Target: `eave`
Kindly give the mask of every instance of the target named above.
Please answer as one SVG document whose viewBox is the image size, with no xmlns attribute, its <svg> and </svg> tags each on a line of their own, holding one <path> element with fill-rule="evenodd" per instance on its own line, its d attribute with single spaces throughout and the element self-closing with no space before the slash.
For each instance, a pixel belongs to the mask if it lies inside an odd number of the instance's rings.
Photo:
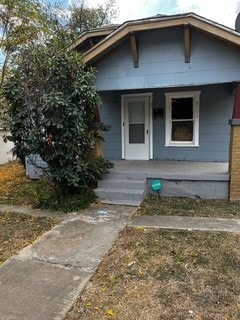
<svg viewBox="0 0 240 320">
<path fill-rule="evenodd" d="M 74 49 L 77 50 L 86 42 L 89 41 L 94 38 L 107 36 L 113 32 L 118 26 L 119 25 L 112 25 L 106 27 L 95 29 L 89 31 L 83 32 L 77 41 L 76 41 L 71 45 L 67 48 L 67 51 L 70 51 Z"/>
<path fill-rule="evenodd" d="M 109 33 L 106 37 L 93 47 L 84 53 L 84 60 L 86 64 L 91 64 L 99 59 L 126 39 L 130 38 L 133 55 L 134 65 L 137 65 L 137 48 L 135 40 L 131 35 L 135 35 L 139 32 L 160 29 L 178 27 L 183 27 L 185 42 L 185 61 L 186 63 L 190 61 L 191 49 L 191 32 L 195 30 L 200 31 L 200 32 L 231 45 L 240 48 L 240 34 L 234 30 L 192 13 L 188 14 L 171 16 L 162 16 L 145 19 L 130 21 L 126 22 L 116 29 Z M 72 49 L 77 47 L 75 44 Z"/>
</svg>

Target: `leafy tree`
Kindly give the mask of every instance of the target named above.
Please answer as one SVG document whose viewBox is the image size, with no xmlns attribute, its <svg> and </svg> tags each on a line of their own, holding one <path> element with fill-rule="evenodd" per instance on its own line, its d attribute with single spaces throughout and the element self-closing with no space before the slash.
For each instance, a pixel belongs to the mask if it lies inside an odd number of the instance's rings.
<svg viewBox="0 0 240 320">
<path fill-rule="evenodd" d="M 90 184 L 111 166 L 110 163 L 101 158 L 95 158 L 91 156 L 91 152 L 99 138 L 97 130 L 93 125 L 97 107 L 99 103 L 99 97 L 95 87 L 95 75 L 92 69 L 87 70 L 79 53 L 75 52 L 66 53 L 54 44 L 54 39 L 50 39 L 45 45 L 30 45 L 27 49 L 22 51 L 17 64 L 11 71 L 11 75 L 7 78 L 3 88 L 3 92 L 10 105 L 8 112 L 8 122 L 16 150 L 21 155 L 33 153 L 40 153 L 41 157 L 48 163 L 50 177 L 60 188 L 75 191 L 82 187 Z"/>
<path fill-rule="evenodd" d="M 49 20 L 47 12 L 38 0 L 0 0 L 0 54 L 2 62 L 0 84 L 0 89 L 1 89 L 7 69 L 8 63 L 13 62 L 13 58 L 16 52 L 24 45 L 37 39 L 39 40 L 43 34 L 49 30 Z"/>
<path fill-rule="evenodd" d="M 65 48 L 72 36 L 73 30 L 62 26 L 58 15 L 47 14 L 37 0 L 19 0 L 2 0 L 0 20 L 0 26 L 3 43 L 0 47 L 5 56 L 1 86 L 4 98 L 8 101 L 5 125 L 10 128 L 11 136 L 7 138 L 15 143 L 14 152 L 23 162 L 26 154 L 37 153 L 48 163 L 49 169 L 48 173 L 53 182 L 62 190 L 74 192 L 90 184 L 112 165 L 101 158 L 94 158 L 91 153 L 99 138 L 97 129 L 92 124 L 94 120 L 99 99 L 95 86 L 95 75 L 93 69 L 86 69 L 81 54 L 74 52 L 66 53 Z M 111 10 L 102 6 L 95 16 L 86 16 L 86 22 L 81 30 L 99 25 L 108 21 Z M 6 73 L 6 68 L 9 64 L 9 72 Z M 109 6 L 113 1 L 109 0 Z M 12 21 L 18 22 L 12 25 Z"/>
<path fill-rule="evenodd" d="M 77 34 L 79 34 L 85 31 L 109 24 L 111 23 L 113 19 L 117 17 L 118 11 L 115 0 L 109 0 L 103 4 L 99 5 L 95 8 L 87 6 L 86 2 L 85 0 L 81 0 L 79 4 L 70 6 L 69 10 L 70 12 L 70 16 L 68 25 L 70 29 Z"/>
<path fill-rule="evenodd" d="M 80 4 L 71 6 L 65 11 L 60 5 L 53 7 L 47 6 L 40 0 L 0 0 L 0 59 L 1 63 L 0 78 L 0 92 L 2 87 L 9 63 L 15 63 L 16 53 L 30 43 L 37 42 L 44 42 L 46 35 L 58 33 L 58 38 L 63 24 L 66 29 L 62 33 L 61 43 L 66 45 L 75 38 L 75 36 L 84 31 L 110 23 L 113 18 L 117 16 L 117 10 L 115 4 L 115 0 L 108 0 L 105 4 L 96 6 L 96 8 L 88 7 L 85 0 L 81 0 Z"/>
</svg>

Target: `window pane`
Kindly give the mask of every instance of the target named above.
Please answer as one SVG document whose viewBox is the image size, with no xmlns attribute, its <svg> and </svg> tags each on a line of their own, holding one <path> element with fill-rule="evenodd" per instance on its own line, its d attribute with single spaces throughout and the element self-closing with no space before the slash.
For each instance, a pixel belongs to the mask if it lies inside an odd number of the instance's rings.
<svg viewBox="0 0 240 320">
<path fill-rule="evenodd" d="M 128 106 L 129 118 L 129 123 L 144 123 L 145 117 L 145 111 L 144 102 L 140 102 L 142 101 L 138 102 L 129 102 Z"/>
<path fill-rule="evenodd" d="M 171 140 L 174 141 L 193 141 L 193 121 L 172 121 L 172 133 Z"/>
<path fill-rule="evenodd" d="M 172 119 L 193 119 L 193 98 L 191 97 L 187 98 L 173 98 L 172 101 Z"/>
<path fill-rule="evenodd" d="M 145 143 L 145 134 L 144 136 L 145 129 L 145 125 L 143 124 L 129 124 L 129 144 L 134 143 Z"/>
</svg>

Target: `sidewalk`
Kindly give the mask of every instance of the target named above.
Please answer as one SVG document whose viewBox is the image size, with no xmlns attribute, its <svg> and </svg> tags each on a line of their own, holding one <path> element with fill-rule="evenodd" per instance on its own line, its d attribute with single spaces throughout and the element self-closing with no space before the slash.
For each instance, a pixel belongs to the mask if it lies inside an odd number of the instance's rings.
<svg viewBox="0 0 240 320">
<path fill-rule="evenodd" d="M 79 214 L 70 214 L 56 227 L 31 246 L 26 247 L 17 255 L 10 259 L 0 267 L 0 308 L 1 320 L 62 320 L 88 281 L 92 277 L 103 257 L 110 249 L 117 238 L 119 232 L 127 226 L 135 227 L 194 230 L 240 232 L 240 220 L 234 219 L 222 219 L 187 217 L 159 216 L 138 216 L 134 220 L 128 221 L 136 210 L 135 207 L 116 205 L 100 205 L 94 208 L 88 209 Z"/>
<path fill-rule="evenodd" d="M 131 222 L 130 222 L 129 226 L 135 227 L 154 228 L 166 229 L 189 230 L 209 231 L 230 232 L 240 232 L 240 219 L 228 219 L 216 218 L 198 217 L 176 216 L 139 216 Z"/>
<path fill-rule="evenodd" d="M 77 215 L 71 214 L 62 222 L 48 233 L 36 243 L 23 249 L 19 254 L 10 259 L 0 267 L 0 315 L 1 320 L 59 320 L 63 319 L 66 312 L 72 305 L 79 294 L 96 270 L 103 256 L 109 251 L 117 237 L 119 232 L 127 225 L 129 218 L 136 209 L 132 207 L 103 205 L 95 208 L 89 209 Z"/>
</svg>

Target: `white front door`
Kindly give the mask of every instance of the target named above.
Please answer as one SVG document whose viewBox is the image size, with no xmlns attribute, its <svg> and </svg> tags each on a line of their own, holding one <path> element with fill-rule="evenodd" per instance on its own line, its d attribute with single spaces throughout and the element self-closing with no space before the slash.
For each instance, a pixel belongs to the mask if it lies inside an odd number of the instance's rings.
<svg viewBox="0 0 240 320">
<path fill-rule="evenodd" d="M 123 158 L 127 160 L 150 160 L 150 135 L 151 137 L 150 128 L 150 95 L 132 95 L 130 96 L 123 96 L 123 108 L 122 112 L 123 122 Z"/>
</svg>

